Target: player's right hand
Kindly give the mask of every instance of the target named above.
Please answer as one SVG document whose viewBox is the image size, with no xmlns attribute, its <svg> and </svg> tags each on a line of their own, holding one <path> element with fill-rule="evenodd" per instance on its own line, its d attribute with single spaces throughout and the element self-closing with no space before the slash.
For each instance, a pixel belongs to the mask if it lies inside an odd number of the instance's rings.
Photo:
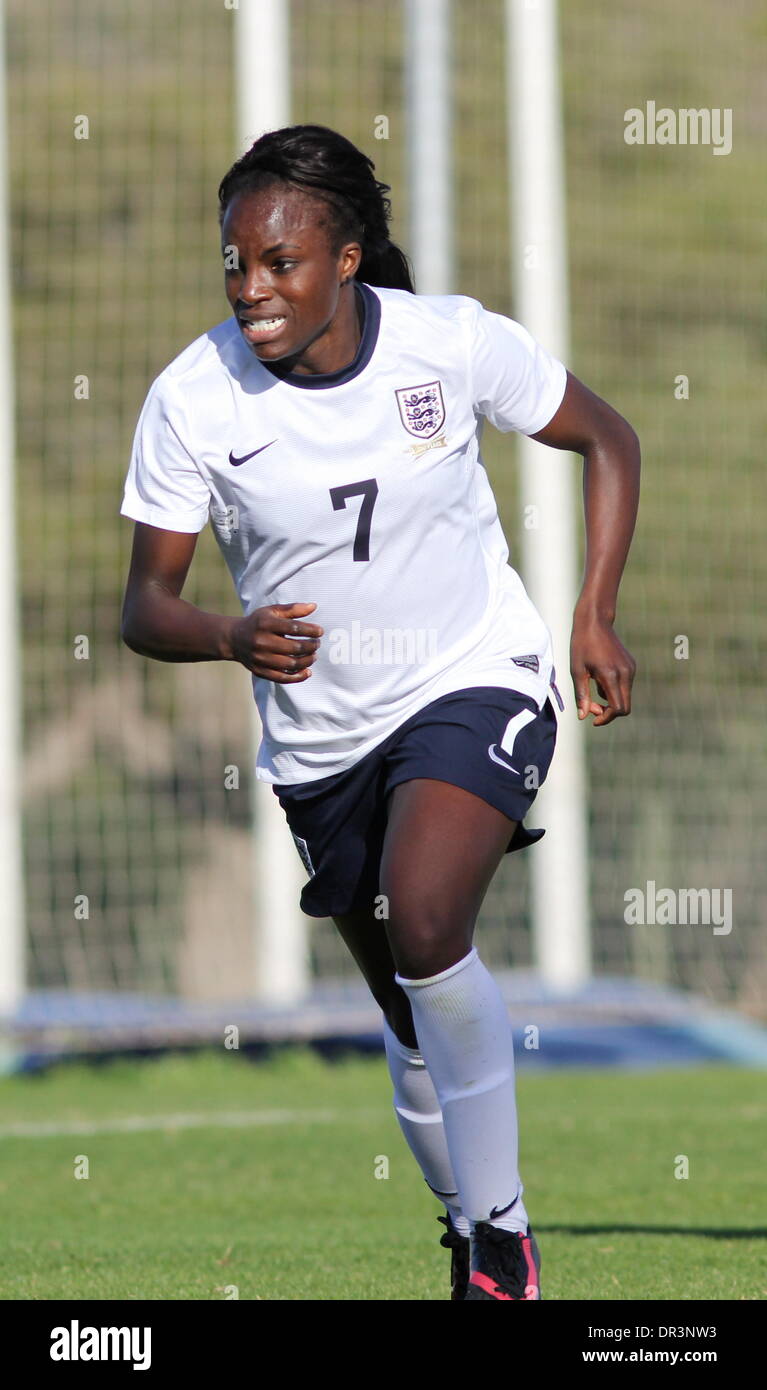
<svg viewBox="0 0 767 1390">
<path fill-rule="evenodd" d="M 258 609 L 233 623 L 230 634 L 232 658 L 238 661 L 257 677 L 280 683 L 302 682 L 311 676 L 311 666 L 315 660 L 323 627 L 300 620 L 317 607 L 315 603 L 274 604 Z"/>
</svg>

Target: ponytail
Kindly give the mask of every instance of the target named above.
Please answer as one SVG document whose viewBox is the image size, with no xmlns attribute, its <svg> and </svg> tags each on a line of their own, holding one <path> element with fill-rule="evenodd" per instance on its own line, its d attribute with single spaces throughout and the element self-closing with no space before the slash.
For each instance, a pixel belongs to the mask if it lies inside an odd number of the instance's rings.
<svg viewBox="0 0 767 1390">
<path fill-rule="evenodd" d="M 409 263 L 402 249 L 387 237 L 385 241 L 365 248 L 355 279 L 374 286 L 403 289 L 415 293 Z"/>
<path fill-rule="evenodd" d="M 280 181 L 294 184 L 320 197 L 330 213 L 331 253 L 336 254 L 345 243 L 352 240 L 361 243 L 362 257 L 355 279 L 371 285 L 415 292 L 411 266 L 404 252 L 389 238 L 388 229 L 391 214 L 390 185 L 375 179 L 373 162 L 342 135 L 326 127 L 313 125 L 297 125 L 264 134 L 229 170 L 219 186 L 219 223 L 223 218 L 228 204 L 237 193 L 259 189 Z"/>
</svg>

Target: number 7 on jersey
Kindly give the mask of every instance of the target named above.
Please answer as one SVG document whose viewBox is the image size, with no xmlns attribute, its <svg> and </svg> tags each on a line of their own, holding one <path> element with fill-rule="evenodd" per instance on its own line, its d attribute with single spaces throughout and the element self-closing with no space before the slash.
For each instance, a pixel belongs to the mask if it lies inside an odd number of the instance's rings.
<svg viewBox="0 0 767 1390">
<path fill-rule="evenodd" d="M 353 561 L 366 561 L 370 559 L 369 547 L 370 533 L 373 509 L 378 492 L 376 479 L 369 479 L 360 482 L 337 486 L 329 489 L 334 511 L 344 509 L 348 498 L 360 495 L 363 499 L 360 507 L 353 549 Z"/>
</svg>

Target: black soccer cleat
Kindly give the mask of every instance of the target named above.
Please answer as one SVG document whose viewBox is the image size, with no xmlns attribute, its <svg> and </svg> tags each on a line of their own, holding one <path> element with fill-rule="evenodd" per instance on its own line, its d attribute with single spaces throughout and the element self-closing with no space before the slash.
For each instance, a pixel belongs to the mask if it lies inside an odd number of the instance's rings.
<svg viewBox="0 0 767 1390">
<path fill-rule="evenodd" d="M 445 1216 L 436 1218 L 447 1227 L 439 1242 L 443 1247 L 451 1249 L 451 1301 L 465 1301 L 467 1294 L 470 1266 L 470 1239 L 461 1235 L 453 1225 L 448 1208 Z"/>
<path fill-rule="evenodd" d="M 541 1299 L 539 1276 L 541 1260 L 536 1241 L 529 1225 L 525 1234 L 495 1227 L 485 1222 L 477 1222 L 471 1240 L 470 1272 L 465 1301 L 487 1300 L 510 1301 L 533 1301 Z"/>
</svg>

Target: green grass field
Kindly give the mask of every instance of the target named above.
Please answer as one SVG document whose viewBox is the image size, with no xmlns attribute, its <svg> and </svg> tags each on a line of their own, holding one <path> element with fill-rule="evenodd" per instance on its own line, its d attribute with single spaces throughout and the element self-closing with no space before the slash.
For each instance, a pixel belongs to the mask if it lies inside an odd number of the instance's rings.
<svg viewBox="0 0 767 1390">
<path fill-rule="evenodd" d="M 3 1300 L 103 1299 L 446 1300 L 450 1254 L 439 1246 L 441 1208 L 426 1189 L 395 1122 L 384 1060 L 357 1058 L 333 1065 L 296 1049 L 254 1066 L 237 1053 L 166 1057 L 154 1062 L 60 1067 L 44 1075 L 0 1080 L 3 1252 L 0 1294 Z M 518 1078 L 524 1196 L 541 1246 L 543 1298 L 560 1300 L 669 1299 L 761 1300 L 767 1296 L 763 1171 L 764 1081 L 759 1073 L 712 1066 L 700 1069 L 630 1074 L 589 1070 Z M 689 1178 L 674 1177 L 679 1154 L 689 1160 Z M 89 1163 L 88 1179 L 73 1176 L 84 1155 Z M 374 1176 L 386 1156 L 390 1176 Z"/>
</svg>

